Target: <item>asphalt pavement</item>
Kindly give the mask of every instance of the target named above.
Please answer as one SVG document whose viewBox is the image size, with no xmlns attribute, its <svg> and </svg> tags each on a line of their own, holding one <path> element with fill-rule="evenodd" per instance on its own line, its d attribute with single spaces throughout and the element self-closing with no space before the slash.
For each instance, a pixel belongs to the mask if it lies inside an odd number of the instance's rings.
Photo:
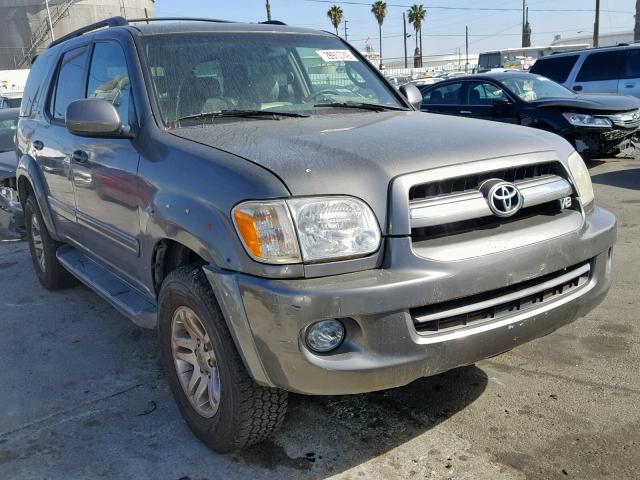
<svg viewBox="0 0 640 480">
<path fill-rule="evenodd" d="M 612 159 L 592 165 L 591 172 L 598 202 L 618 214 L 619 234 L 614 256 L 614 283 L 607 300 L 590 315 L 546 337 L 475 365 L 417 381 L 406 387 L 365 395 L 322 397 L 290 396 L 290 408 L 283 427 L 273 438 L 244 452 L 223 456 L 208 450 L 192 435 L 178 413 L 159 365 L 155 332 L 136 327 L 84 286 L 58 293 L 46 292 L 37 282 L 25 242 L 0 229 L 0 479 L 157 479 L 180 480 L 247 479 L 571 479 L 637 479 L 640 471 L 640 277 L 640 160 Z"/>
</svg>

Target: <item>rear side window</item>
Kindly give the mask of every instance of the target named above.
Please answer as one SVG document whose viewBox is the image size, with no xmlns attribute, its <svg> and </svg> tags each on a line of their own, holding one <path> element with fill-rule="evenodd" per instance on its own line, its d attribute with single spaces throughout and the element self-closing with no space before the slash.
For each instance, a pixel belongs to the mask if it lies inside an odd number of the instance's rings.
<svg viewBox="0 0 640 480">
<path fill-rule="evenodd" d="M 435 88 L 423 94 L 423 104 L 448 105 L 456 105 L 461 103 L 462 82 L 455 83 L 446 85 Z"/>
<path fill-rule="evenodd" d="M 640 48 L 634 48 L 626 51 L 626 56 L 624 64 L 623 77 L 628 79 L 635 78 L 635 79 L 640 78 Z"/>
<path fill-rule="evenodd" d="M 69 51 L 65 53 L 60 64 L 54 92 L 51 101 L 49 112 L 54 119 L 64 120 L 66 113 L 67 106 L 72 102 L 84 97 L 84 74 L 87 52 L 86 47 L 81 47 Z"/>
<path fill-rule="evenodd" d="M 564 83 L 567 79 L 579 56 L 575 55 L 576 56 L 550 57 L 546 57 L 537 61 L 531 68 L 530 72 L 546 77 L 560 83 Z"/>
<path fill-rule="evenodd" d="M 616 80 L 620 78 L 619 68 L 624 51 L 618 51 L 603 52 L 590 54 L 585 60 L 576 79 L 576 82 L 584 82 L 597 81 Z"/>
<path fill-rule="evenodd" d="M 117 110 L 123 124 L 129 124 L 129 112 L 131 96 L 131 86 L 124 52 L 119 44 L 112 42 L 100 42 L 95 44 L 92 56 L 88 79 L 87 92 L 87 98 L 98 98 L 110 102 Z"/>
<path fill-rule="evenodd" d="M 34 109 L 37 105 L 42 90 L 47 88 L 43 86 L 45 77 L 49 72 L 52 56 L 43 54 L 37 58 L 31 67 L 24 90 L 21 105 L 20 116 L 29 117 L 32 115 Z"/>
</svg>

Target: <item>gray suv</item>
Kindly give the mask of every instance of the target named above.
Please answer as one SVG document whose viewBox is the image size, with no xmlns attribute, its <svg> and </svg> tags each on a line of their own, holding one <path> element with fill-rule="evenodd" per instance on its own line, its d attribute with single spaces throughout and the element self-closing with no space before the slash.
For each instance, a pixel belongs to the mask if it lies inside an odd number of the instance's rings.
<svg viewBox="0 0 640 480">
<path fill-rule="evenodd" d="M 288 391 L 314 395 L 350 394 L 392 388 L 509 350 L 585 315 L 605 297 L 610 284 L 611 255 L 617 226 L 614 215 L 596 205 L 589 174 L 580 156 L 561 137 L 538 130 L 483 121 L 426 114 L 415 110 L 421 99 L 414 86 L 396 89 L 357 51 L 334 34 L 274 24 L 245 24 L 214 21 L 129 21 L 117 17 L 84 28 L 56 41 L 36 59 L 28 79 L 17 130 L 17 180 L 35 272 L 46 289 L 56 290 L 83 282 L 141 327 L 158 328 L 161 357 L 173 394 L 189 426 L 209 447 L 224 453 L 264 439 L 283 421 Z"/>
</svg>

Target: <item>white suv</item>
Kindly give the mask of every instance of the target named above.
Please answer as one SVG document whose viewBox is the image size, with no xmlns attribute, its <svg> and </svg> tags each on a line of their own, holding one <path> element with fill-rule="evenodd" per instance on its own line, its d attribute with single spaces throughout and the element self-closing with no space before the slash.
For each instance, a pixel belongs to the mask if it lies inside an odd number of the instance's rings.
<svg viewBox="0 0 640 480">
<path fill-rule="evenodd" d="M 556 54 L 538 59 L 529 72 L 547 77 L 577 92 L 586 93 L 611 93 L 628 94 L 640 97 L 640 44 L 634 45 L 623 45 Z"/>
</svg>

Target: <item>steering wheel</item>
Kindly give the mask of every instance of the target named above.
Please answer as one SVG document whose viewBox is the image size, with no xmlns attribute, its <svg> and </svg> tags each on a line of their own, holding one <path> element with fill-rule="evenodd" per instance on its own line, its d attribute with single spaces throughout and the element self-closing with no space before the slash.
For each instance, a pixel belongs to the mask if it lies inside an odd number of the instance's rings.
<svg viewBox="0 0 640 480">
<path fill-rule="evenodd" d="M 352 66 L 347 62 L 345 62 L 345 72 L 354 85 L 361 88 L 365 88 L 367 84 L 366 80 L 360 75 L 356 68 Z M 361 80 L 358 80 L 357 76 L 361 78 Z"/>
<path fill-rule="evenodd" d="M 313 93 L 306 98 L 309 100 L 314 100 L 323 95 L 339 96 L 341 95 L 338 91 L 328 88 L 327 88 L 314 93 Z"/>
</svg>

